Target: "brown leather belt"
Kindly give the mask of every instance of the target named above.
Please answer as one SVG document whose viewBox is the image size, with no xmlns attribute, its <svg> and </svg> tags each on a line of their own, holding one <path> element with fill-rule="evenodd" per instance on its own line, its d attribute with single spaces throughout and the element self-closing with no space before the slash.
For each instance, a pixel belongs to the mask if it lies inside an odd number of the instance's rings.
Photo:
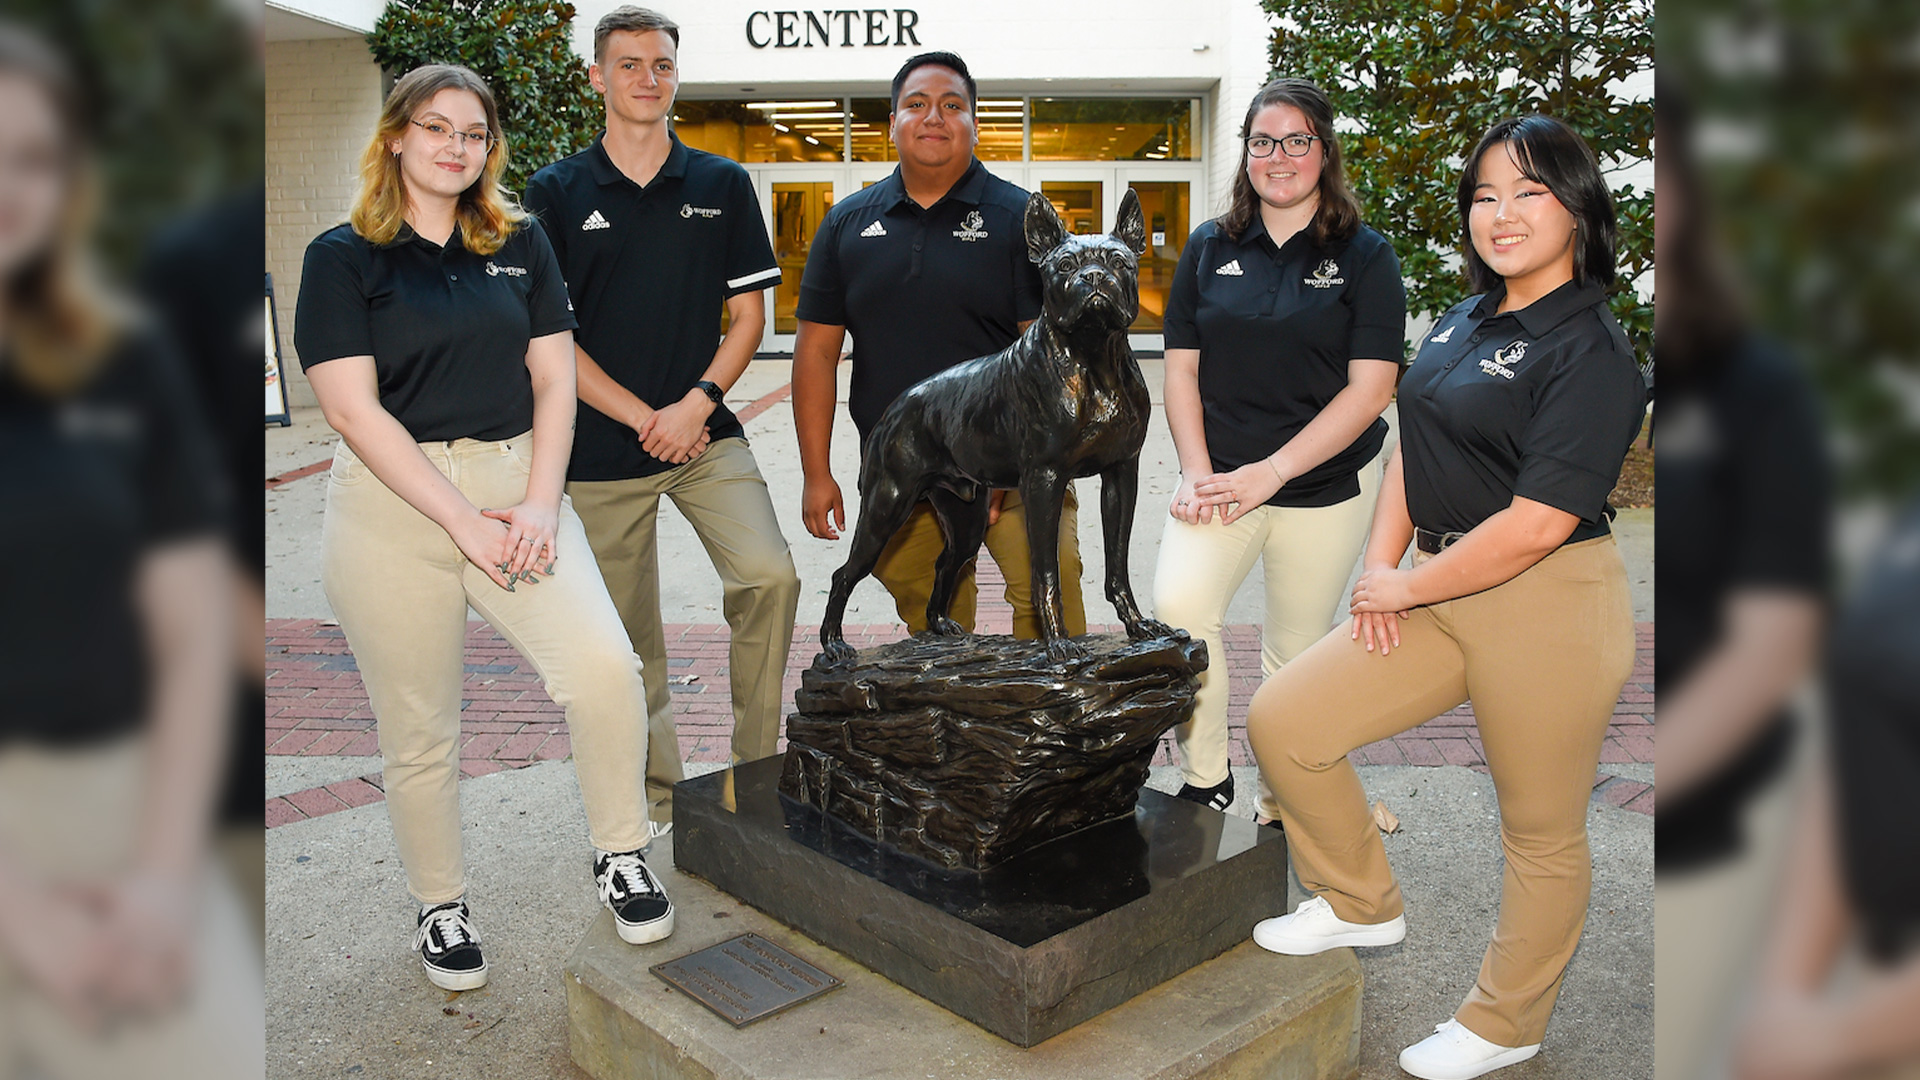
<svg viewBox="0 0 1920 1080">
<path fill-rule="evenodd" d="M 1418 551 L 1431 555 L 1437 554 L 1466 535 L 1460 532 L 1438 532 L 1416 527 L 1415 534 L 1415 544 Z"/>
</svg>

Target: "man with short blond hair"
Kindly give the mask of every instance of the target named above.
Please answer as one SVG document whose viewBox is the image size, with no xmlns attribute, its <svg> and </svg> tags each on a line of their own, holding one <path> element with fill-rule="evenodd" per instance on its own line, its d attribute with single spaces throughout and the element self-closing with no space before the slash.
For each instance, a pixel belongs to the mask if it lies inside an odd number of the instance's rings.
<svg viewBox="0 0 1920 1080">
<path fill-rule="evenodd" d="M 621 6 L 597 24 L 590 82 L 605 97 L 606 129 L 589 149 L 542 169 L 529 181 L 525 201 L 546 226 L 576 309 L 580 410 L 567 490 L 643 667 L 650 725 L 647 791 L 655 835 L 671 826 L 672 785 L 684 775 L 673 723 L 659 595 L 656 519 L 660 496 L 670 497 L 694 528 L 722 580 L 730 640 L 728 664 L 734 720 L 733 759 L 750 760 L 774 753 L 781 722 L 781 692 L 800 586 L 791 556 L 741 424 L 723 402 L 724 392 L 744 373 L 766 325 L 763 291 L 780 277 L 749 176 L 737 163 L 686 147 L 669 128 L 678 82 L 679 29 L 668 17 L 647 9 Z M 730 321 L 723 339 L 719 320 L 723 304 Z"/>
</svg>

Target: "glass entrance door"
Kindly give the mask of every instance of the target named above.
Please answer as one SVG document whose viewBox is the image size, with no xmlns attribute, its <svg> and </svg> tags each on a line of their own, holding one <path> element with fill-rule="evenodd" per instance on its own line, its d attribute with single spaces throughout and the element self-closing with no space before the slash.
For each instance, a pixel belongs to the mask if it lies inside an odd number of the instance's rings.
<svg viewBox="0 0 1920 1080">
<path fill-rule="evenodd" d="M 1148 232 L 1147 247 L 1139 261 L 1139 315 L 1130 329 L 1133 334 L 1160 334 L 1163 330 L 1163 318 L 1176 266 L 1191 231 L 1191 182 L 1183 180 L 1132 180 L 1127 183 L 1139 197 Z"/>
<path fill-rule="evenodd" d="M 747 167 L 754 181 L 781 276 L 768 299 L 767 325 L 759 351 L 763 353 L 791 353 L 797 328 L 796 310 L 802 277 L 813 239 L 826 214 L 837 201 L 858 189 L 846 165 L 821 166 Z"/>
</svg>

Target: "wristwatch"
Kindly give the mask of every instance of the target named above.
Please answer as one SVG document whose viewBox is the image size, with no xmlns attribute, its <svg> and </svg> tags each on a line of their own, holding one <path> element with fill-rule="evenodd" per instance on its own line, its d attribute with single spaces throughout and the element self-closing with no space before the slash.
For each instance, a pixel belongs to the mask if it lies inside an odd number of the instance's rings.
<svg viewBox="0 0 1920 1080">
<path fill-rule="evenodd" d="M 716 406 L 723 402 L 724 392 L 719 385 L 709 380 L 701 380 L 694 383 L 695 387 L 701 390 Z"/>
</svg>

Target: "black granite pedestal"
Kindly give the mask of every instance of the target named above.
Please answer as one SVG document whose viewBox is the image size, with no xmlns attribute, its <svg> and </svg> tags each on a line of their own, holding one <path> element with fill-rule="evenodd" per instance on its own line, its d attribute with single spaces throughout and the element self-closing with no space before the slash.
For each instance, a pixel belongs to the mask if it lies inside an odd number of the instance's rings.
<svg viewBox="0 0 1920 1080">
<path fill-rule="evenodd" d="M 1285 909 L 1287 851 L 1281 833 L 1155 792 L 1142 790 L 1135 813 L 1055 840 L 984 872 L 946 870 L 860 836 L 817 811 L 778 796 L 782 757 L 775 756 L 682 782 L 675 789 L 674 863 L 790 926 L 1012 1043 L 1029 1047 L 1111 1008 L 1248 939 L 1255 922 Z"/>
</svg>

